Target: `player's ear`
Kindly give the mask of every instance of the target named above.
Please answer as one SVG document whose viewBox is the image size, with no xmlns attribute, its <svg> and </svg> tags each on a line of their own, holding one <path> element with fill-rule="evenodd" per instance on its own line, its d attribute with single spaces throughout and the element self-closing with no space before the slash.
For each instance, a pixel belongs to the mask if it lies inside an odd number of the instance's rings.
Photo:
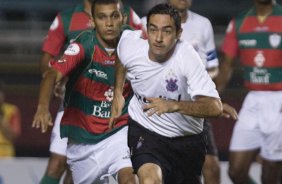
<svg viewBox="0 0 282 184">
<path fill-rule="evenodd" d="M 127 22 L 128 17 L 127 14 L 123 13 L 122 18 L 123 16 L 123 24 L 126 24 Z"/>
</svg>

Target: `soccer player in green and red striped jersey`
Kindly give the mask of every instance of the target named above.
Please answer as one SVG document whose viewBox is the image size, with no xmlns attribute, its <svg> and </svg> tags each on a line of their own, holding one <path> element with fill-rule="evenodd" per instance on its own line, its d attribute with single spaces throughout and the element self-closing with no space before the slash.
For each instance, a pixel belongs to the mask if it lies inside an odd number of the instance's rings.
<svg viewBox="0 0 282 184">
<path fill-rule="evenodd" d="M 229 176 L 235 184 L 248 182 L 248 173 L 251 163 L 259 152 L 262 159 L 262 183 L 278 183 L 280 175 L 282 156 L 282 138 L 281 134 L 282 130 L 282 38 L 282 7 L 271 0 L 254 0 L 254 7 L 235 18 L 229 24 L 222 47 L 223 57 L 224 59 L 220 68 L 220 73 L 216 81 L 219 92 L 223 89 L 231 76 L 234 60 L 238 56 L 244 69 L 244 85 L 249 90 L 239 114 L 239 118 L 235 125 L 232 136 L 230 147 L 230 159 Z"/>
<path fill-rule="evenodd" d="M 41 70 L 43 74 L 48 68 L 48 64 L 51 59 L 58 56 L 66 46 L 76 38 L 81 33 L 86 30 L 92 30 L 94 25 L 91 19 L 91 4 L 92 0 L 83 0 L 82 3 L 72 8 L 59 12 L 55 18 L 49 30 L 48 34 L 44 40 L 42 48 L 43 53 L 41 63 Z M 61 118 L 63 114 L 63 108 L 60 108 L 55 120 L 51 138 L 50 149 L 51 154 L 49 160 L 46 172 L 42 179 L 40 184 L 58 184 L 60 179 L 62 175 L 65 170 L 66 164 L 66 153 L 67 139 L 65 138 L 61 139 L 60 134 L 60 127 Z M 142 29 L 141 22 L 139 17 L 131 7 L 125 5 L 124 12 L 127 16 L 127 24 L 131 26 L 134 29 Z M 63 98 L 64 81 L 56 84 L 55 95 Z M 68 184 L 72 183 L 71 177 L 68 171 L 64 180 L 64 184 Z"/>
<path fill-rule="evenodd" d="M 118 173 L 118 177 L 119 183 L 123 183 L 134 182 L 129 154 L 129 150 L 127 146 L 127 107 L 124 108 L 123 115 L 119 120 L 117 126 L 113 129 L 108 128 L 113 91 L 114 76 L 115 50 L 122 28 L 122 23 L 126 23 L 125 22 L 121 0 L 95 0 L 92 6 L 92 13 L 95 26 L 95 30 L 86 31 L 77 36 L 68 47 L 61 58 L 50 62 L 51 69 L 47 70 L 43 76 L 40 92 L 38 108 L 33 123 L 35 127 L 41 128 L 43 132 L 46 131 L 51 119 L 49 111 L 49 105 L 50 99 L 55 83 L 68 76 L 64 101 L 64 114 L 61 121 L 61 137 L 68 137 L 67 159 L 71 169 L 74 183 L 91 183 L 99 179 L 105 175 Z M 125 86 L 126 105 L 132 95 L 131 87 L 128 82 Z"/>
</svg>

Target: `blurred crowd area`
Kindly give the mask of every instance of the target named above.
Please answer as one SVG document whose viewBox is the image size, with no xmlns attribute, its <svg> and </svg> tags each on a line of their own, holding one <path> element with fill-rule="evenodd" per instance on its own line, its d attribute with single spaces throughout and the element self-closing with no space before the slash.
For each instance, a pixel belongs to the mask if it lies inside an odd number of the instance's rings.
<svg viewBox="0 0 282 184">
<path fill-rule="evenodd" d="M 42 41 L 47 33 L 50 25 L 58 11 L 71 7 L 80 2 L 79 0 L 0 0 L 0 79 L 5 81 L 7 87 L 6 92 L 7 101 L 16 104 L 20 108 L 22 115 L 22 134 L 16 141 L 16 156 L 32 157 L 44 157 L 49 155 L 49 141 L 51 128 L 46 134 L 42 134 L 37 130 L 31 128 L 31 123 L 36 104 L 40 80 L 41 78 L 39 68 Z M 194 0 L 191 10 L 209 18 L 212 22 L 215 34 L 215 39 L 218 50 L 222 41 L 226 27 L 231 18 L 239 12 L 252 6 L 252 0 L 212 0 Z M 234 122 L 235 121 L 229 120 L 223 119 L 212 119 L 213 128 L 221 160 L 227 159 L 228 147 Z M 221 97 L 224 101 L 229 103 L 239 110 L 246 91 L 243 90 L 242 85 L 241 71 L 239 67 L 236 67 L 235 74 L 224 93 Z M 146 15 L 148 9 L 159 2 L 164 2 L 161 0 L 124 0 L 123 2 L 132 7 L 141 17 Z M 59 101 L 54 99 L 51 110 L 54 116 L 58 108 Z"/>
</svg>

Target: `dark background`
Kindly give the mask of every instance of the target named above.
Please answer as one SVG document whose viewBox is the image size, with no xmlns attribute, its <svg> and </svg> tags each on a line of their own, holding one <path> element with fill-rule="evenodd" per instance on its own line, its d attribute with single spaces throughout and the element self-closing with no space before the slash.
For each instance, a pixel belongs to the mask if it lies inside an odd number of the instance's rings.
<svg viewBox="0 0 282 184">
<path fill-rule="evenodd" d="M 7 101 L 18 105 L 22 114 L 22 135 L 15 141 L 16 149 L 16 155 L 20 157 L 45 157 L 49 155 L 49 145 L 50 131 L 42 135 L 39 130 L 30 128 L 33 115 L 36 109 L 37 97 L 39 83 L 41 78 L 39 68 L 42 41 L 47 32 L 49 27 L 57 12 L 66 8 L 73 6 L 81 1 L 75 0 L 0 0 L 0 80 L 4 80 L 7 86 L 6 91 L 6 95 Z M 225 29 L 230 19 L 241 11 L 252 6 L 252 0 L 194 0 L 192 10 L 210 19 L 214 27 L 216 45 L 219 46 L 223 38 Z M 234 124 L 233 120 L 220 118 L 218 119 L 211 119 L 216 140 L 220 155 L 220 160 L 226 160 L 228 155 L 228 147 L 232 131 Z M 242 101 L 246 92 L 242 87 L 241 69 L 237 65 L 233 76 L 227 88 L 222 96 L 223 101 L 230 103 L 239 111 Z M 133 7 L 140 17 L 144 16 L 147 11 L 143 6 L 146 1 L 138 0 L 124 0 L 124 3 Z M 51 107 L 51 110 L 54 117 L 60 101 L 53 99 Z"/>
</svg>

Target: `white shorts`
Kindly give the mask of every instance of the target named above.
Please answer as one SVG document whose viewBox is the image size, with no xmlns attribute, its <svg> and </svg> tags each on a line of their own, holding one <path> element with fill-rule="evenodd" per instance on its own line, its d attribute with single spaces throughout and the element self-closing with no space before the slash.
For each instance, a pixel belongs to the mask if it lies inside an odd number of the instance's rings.
<svg viewBox="0 0 282 184">
<path fill-rule="evenodd" d="M 60 136 L 60 124 L 64 111 L 59 111 L 57 114 L 52 131 L 51 135 L 50 144 L 50 149 L 49 147 L 50 152 L 65 156 L 66 156 L 67 142 L 67 138 L 63 138 L 63 140 Z"/>
<path fill-rule="evenodd" d="M 126 126 L 111 136 L 107 138 L 96 144 L 80 144 L 69 141 L 67 148 L 67 162 L 72 172 L 73 179 L 75 184 L 90 184 L 94 182 L 98 182 L 103 175 L 113 175 L 117 173 L 121 169 L 127 167 L 132 167 L 130 157 L 130 153 L 129 149 L 127 145 L 127 135 L 128 127 Z"/>
<path fill-rule="evenodd" d="M 261 156 L 266 159 L 276 161 L 282 160 L 282 95 L 282 91 L 272 92 L 263 92 L 261 91 L 257 92 L 253 91 L 249 92 L 245 99 L 239 114 L 238 120 L 235 125 L 232 136 L 230 146 L 230 151 L 244 151 L 259 148 L 261 149 Z"/>
</svg>

